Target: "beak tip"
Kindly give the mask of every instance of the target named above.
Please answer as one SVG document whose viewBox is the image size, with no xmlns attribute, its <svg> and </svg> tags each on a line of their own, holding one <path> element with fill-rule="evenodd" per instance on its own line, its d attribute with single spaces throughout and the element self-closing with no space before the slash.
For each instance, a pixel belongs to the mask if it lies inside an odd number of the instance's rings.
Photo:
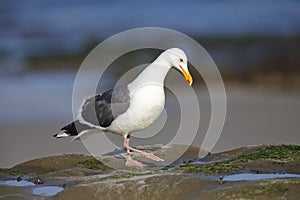
<svg viewBox="0 0 300 200">
<path fill-rule="evenodd" d="M 187 83 L 191 86 L 193 82 L 192 76 L 190 75 L 189 71 L 185 71 L 179 64 L 182 74 L 183 74 L 185 78 Z"/>
</svg>

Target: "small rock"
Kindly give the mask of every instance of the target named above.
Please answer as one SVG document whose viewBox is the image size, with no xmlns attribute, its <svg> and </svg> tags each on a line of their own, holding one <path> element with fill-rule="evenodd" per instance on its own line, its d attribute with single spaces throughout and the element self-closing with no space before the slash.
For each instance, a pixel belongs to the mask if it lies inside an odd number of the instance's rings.
<svg viewBox="0 0 300 200">
<path fill-rule="evenodd" d="M 39 178 L 38 178 L 33 182 L 36 184 L 43 184 L 43 181 Z"/>
<path fill-rule="evenodd" d="M 23 179 L 20 177 L 21 176 L 17 177 L 17 182 L 19 182 Z"/>
</svg>

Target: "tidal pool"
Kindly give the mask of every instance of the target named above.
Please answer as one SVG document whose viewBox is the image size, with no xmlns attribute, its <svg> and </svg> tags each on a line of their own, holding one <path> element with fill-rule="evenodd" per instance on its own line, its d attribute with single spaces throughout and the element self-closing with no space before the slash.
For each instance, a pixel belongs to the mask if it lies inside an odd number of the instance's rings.
<svg viewBox="0 0 300 200">
<path fill-rule="evenodd" d="M 22 187 L 30 186 L 34 186 L 35 184 L 27 180 L 19 180 L 21 181 L 13 180 L 7 180 L 5 181 L 0 181 L 0 184 L 5 185 L 11 186 Z"/>
<path fill-rule="evenodd" d="M 64 191 L 64 188 L 57 186 L 41 186 L 43 187 L 32 188 L 32 194 L 42 196 L 53 196 L 62 191 L 63 189 Z"/>
<path fill-rule="evenodd" d="M 222 180 L 225 181 L 251 181 L 267 179 L 284 178 L 300 178 L 300 174 L 291 174 L 287 173 L 281 174 L 277 173 L 273 174 L 256 174 L 246 173 L 242 173 L 240 174 L 236 174 L 225 176 L 224 176 Z"/>
<path fill-rule="evenodd" d="M 0 184 L 4 185 L 20 187 L 30 187 L 31 189 L 31 193 L 35 195 L 48 197 L 49 196 L 53 196 L 65 189 L 63 187 L 55 186 L 38 186 L 35 184 L 27 180 L 19 180 L 21 181 L 15 180 L 9 180 L 1 181 L 0 179 Z"/>
</svg>

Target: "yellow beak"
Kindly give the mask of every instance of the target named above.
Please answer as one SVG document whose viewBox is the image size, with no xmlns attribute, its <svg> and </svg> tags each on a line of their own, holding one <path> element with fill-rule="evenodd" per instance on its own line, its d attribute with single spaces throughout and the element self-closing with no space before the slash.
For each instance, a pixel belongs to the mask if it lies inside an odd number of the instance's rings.
<svg viewBox="0 0 300 200">
<path fill-rule="evenodd" d="M 189 71 L 185 71 L 182 66 L 179 65 L 181 69 L 181 71 L 185 78 L 187 82 L 190 86 L 192 85 L 193 81 L 191 74 L 190 75 Z"/>
</svg>

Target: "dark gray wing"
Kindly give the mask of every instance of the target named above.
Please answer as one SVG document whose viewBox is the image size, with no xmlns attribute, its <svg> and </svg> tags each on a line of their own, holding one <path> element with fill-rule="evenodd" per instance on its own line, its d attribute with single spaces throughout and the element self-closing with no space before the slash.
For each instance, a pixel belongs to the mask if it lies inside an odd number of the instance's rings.
<svg viewBox="0 0 300 200">
<path fill-rule="evenodd" d="M 97 126 L 106 127 L 110 126 L 113 120 L 123 113 L 129 108 L 130 102 L 129 91 L 127 87 L 118 88 L 109 90 L 101 94 L 96 95 L 91 97 L 86 100 L 81 109 L 81 113 L 80 114 L 84 121 Z"/>
</svg>

